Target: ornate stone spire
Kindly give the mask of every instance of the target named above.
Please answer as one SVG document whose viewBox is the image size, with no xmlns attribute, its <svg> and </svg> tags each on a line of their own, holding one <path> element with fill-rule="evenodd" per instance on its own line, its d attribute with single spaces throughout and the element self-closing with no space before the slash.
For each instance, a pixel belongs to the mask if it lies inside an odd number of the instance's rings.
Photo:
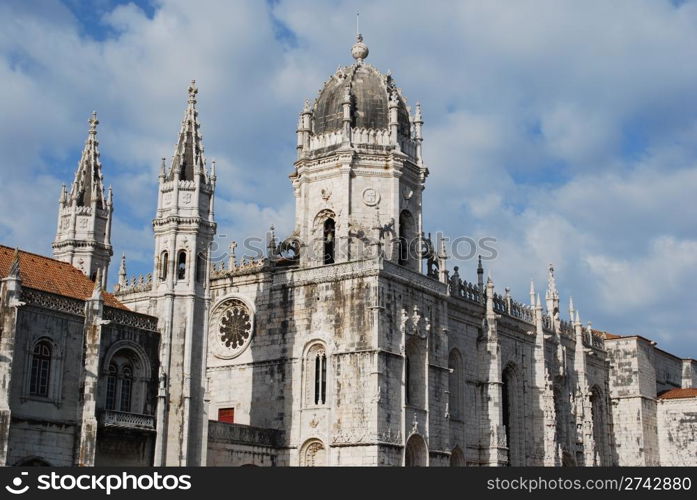
<svg viewBox="0 0 697 500">
<path fill-rule="evenodd" d="M 559 295 L 557 290 L 555 277 L 554 274 L 554 268 L 553 264 L 549 264 L 548 275 L 548 280 L 547 299 L 558 299 Z"/>
<path fill-rule="evenodd" d="M 481 255 L 479 255 L 478 258 L 477 277 L 478 275 L 478 286 L 481 293 L 483 293 L 484 289 L 484 283 L 483 278 L 484 270 L 482 264 Z"/>
<path fill-rule="evenodd" d="M 195 80 L 193 80 L 188 88 L 188 100 L 184 118 L 181 125 L 179 137 L 175 150 L 169 175 L 167 180 L 171 180 L 176 177 L 180 180 L 193 180 L 197 174 L 205 177 L 205 164 L 204 149 L 200 132 L 200 124 L 198 120 L 198 112 L 196 108 L 198 88 L 196 87 Z"/>
<path fill-rule="evenodd" d="M 118 282 L 119 286 L 126 286 L 127 282 L 126 258 L 125 253 L 124 252 L 122 255 L 120 266 L 119 269 L 119 278 Z"/>
<path fill-rule="evenodd" d="M 69 263 L 78 268 L 92 280 L 96 278 L 97 269 L 101 268 L 102 287 L 106 287 L 106 281 L 110 259 L 113 252 L 110 241 L 113 206 L 113 194 L 110 187 L 105 193 L 97 136 L 97 128 L 98 122 L 96 112 L 92 112 L 89 122 L 88 134 L 69 194 L 63 185 L 60 194 L 56 237 L 52 245 L 54 258 Z"/>
<path fill-rule="evenodd" d="M 103 209 L 105 204 L 105 198 L 99 150 L 97 137 L 97 126 L 99 122 L 95 111 L 94 110 L 88 122 L 89 126 L 88 137 L 85 143 L 75 176 L 70 195 L 70 199 L 79 206 L 85 206 L 90 207 L 95 202 L 98 208 Z"/>
</svg>

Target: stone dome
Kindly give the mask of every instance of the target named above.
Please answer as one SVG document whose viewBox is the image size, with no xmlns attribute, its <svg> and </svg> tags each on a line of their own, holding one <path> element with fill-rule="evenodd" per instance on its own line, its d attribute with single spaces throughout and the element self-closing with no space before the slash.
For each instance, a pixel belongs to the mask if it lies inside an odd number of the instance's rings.
<svg viewBox="0 0 697 500">
<path fill-rule="evenodd" d="M 368 54 L 368 47 L 363 42 L 362 37 L 358 35 L 357 42 L 352 49 L 352 54 L 356 61 L 353 65 L 339 68 L 335 74 L 324 84 L 314 105 L 313 112 L 314 127 L 313 132 L 317 135 L 341 130 L 343 122 L 343 105 L 348 87 L 351 105 L 351 128 L 360 128 L 382 130 L 389 130 L 389 108 L 390 96 L 394 95 L 398 102 L 398 131 L 401 136 L 410 137 L 411 124 L 406 102 L 390 75 L 384 75 L 373 66 L 365 63 L 364 59 Z"/>
</svg>

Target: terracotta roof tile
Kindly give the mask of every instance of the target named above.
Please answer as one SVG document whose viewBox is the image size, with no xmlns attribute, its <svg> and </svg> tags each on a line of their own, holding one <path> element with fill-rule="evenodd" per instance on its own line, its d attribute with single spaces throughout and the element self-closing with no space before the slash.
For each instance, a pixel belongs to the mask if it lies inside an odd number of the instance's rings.
<svg viewBox="0 0 697 500">
<path fill-rule="evenodd" d="M 55 294 L 83 300 L 87 299 L 92 295 L 94 288 L 94 283 L 79 270 L 72 265 L 50 258 L 19 250 L 20 270 L 20 276 L 23 286 Z M 15 249 L 0 245 L 0 278 L 7 277 L 14 255 Z M 104 302 L 106 306 L 127 310 L 129 309 L 108 292 L 103 292 Z"/>
<path fill-rule="evenodd" d="M 666 391 L 658 396 L 659 399 L 675 399 L 690 398 L 697 397 L 697 388 L 677 388 Z"/>
<path fill-rule="evenodd" d="M 622 338 L 622 336 L 613 334 L 608 332 L 599 330 L 593 329 L 593 333 L 604 338 L 604 339 L 609 340 L 617 339 Z"/>
</svg>

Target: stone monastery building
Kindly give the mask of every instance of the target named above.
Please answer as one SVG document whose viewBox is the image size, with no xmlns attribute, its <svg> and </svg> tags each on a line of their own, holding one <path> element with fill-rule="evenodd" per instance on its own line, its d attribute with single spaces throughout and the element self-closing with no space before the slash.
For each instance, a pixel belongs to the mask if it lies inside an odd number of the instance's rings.
<svg viewBox="0 0 697 500">
<path fill-rule="evenodd" d="M 412 113 L 394 80 L 366 62 L 368 48 L 358 34 L 352 65 L 340 68 L 324 84 L 315 103 L 305 102 L 297 127 L 297 156 L 290 179 L 296 202 L 295 230 L 283 240 L 271 236 L 265 258 L 237 261 L 233 246 L 226 262 L 214 262 L 210 251 L 215 235 L 215 163 L 206 164 L 196 103 L 198 89 L 192 82 L 173 160 L 162 164 L 154 223 L 153 274 L 129 280 L 124 256 L 113 293 L 106 292 L 111 257 L 112 191 L 105 190 L 98 148 L 96 114 L 89 120 L 89 133 L 72 187 L 61 191 L 52 259 L 0 245 L 0 463 L 8 465 L 309 465 L 411 466 L 598 465 L 697 465 L 697 361 L 668 354 L 644 337 L 611 335 L 583 325 L 578 310 L 569 299 L 569 320 L 565 320 L 551 265 L 545 291 L 532 288 L 525 304 L 485 280 L 481 260 L 471 279 L 457 267 L 447 270 L 445 247 L 432 244 L 422 223 L 422 197 L 429 171 L 422 154 L 422 112 L 418 103 Z"/>
</svg>

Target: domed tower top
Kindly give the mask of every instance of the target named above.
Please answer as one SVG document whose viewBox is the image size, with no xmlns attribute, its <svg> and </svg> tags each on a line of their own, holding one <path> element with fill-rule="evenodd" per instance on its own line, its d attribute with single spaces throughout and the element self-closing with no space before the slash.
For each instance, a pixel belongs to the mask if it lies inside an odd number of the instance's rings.
<svg viewBox="0 0 697 500">
<path fill-rule="evenodd" d="M 351 53 L 355 61 L 352 65 L 341 67 L 325 82 L 311 109 L 307 109 L 303 112 L 311 117 L 311 126 L 307 127 L 310 135 L 316 138 L 321 136 L 344 135 L 338 143 L 358 145 L 370 143 L 381 146 L 395 146 L 408 155 L 415 156 L 415 136 L 413 132 L 412 122 L 405 98 L 389 73 L 385 74 L 366 62 L 369 50 L 361 34 L 357 34 Z M 308 146 L 311 151 L 318 145 L 322 150 L 336 140 L 331 137 L 326 140 L 314 141 Z"/>
<path fill-rule="evenodd" d="M 422 234 L 422 195 L 428 170 L 422 159 L 422 112 L 417 102 L 412 116 L 405 98 L 389 73 L 384 74 L 365 61 L 370 51 L 359 33 L 351 50 L 353 64 L 340 67 L 322 86 L 314 103 L 306 101 L 298 120 L 295 169 L 290 176 L 296 198 L 296 228 L 293 234 L 299 244 L 299 266 L 314 266 L 345 262 L 374 255 L 373 242 L 378 241 L 385 258 L 414 271 L 420 271 L 420 257 L 407 249 L 406 242 L 416 242 L 414 248 L 420 248 L 419 242 Z"/>
</svg>

